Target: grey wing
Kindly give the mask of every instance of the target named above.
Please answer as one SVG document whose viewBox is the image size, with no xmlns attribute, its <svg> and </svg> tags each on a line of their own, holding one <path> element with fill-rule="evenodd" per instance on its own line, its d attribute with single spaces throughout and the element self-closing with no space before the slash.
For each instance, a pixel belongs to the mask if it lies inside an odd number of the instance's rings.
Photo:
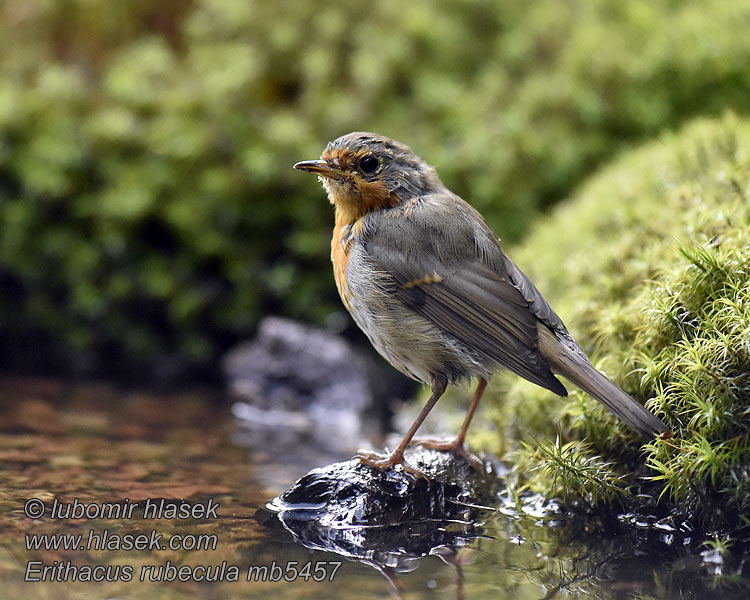
<svg viewBox="0 0 750 600">
<path fill-rule="evenodd" d="M 369 261 L 385 278 L 397 298 L 410 308 L 464 344 L 519 375 L 560 395 L 567 395 L 565 388 L 555 377 L 538 350 L 538 316 L 532 311 L 523 291 L 512 281 L 504 266 L 495 260 L 483 261 L 477 247 L 477 236 L 486 235 L 474 218 L 468 207 L 453 203 L 442 219 L 434 217 L 440 215 L 440 207 L 430 206 L 431 220 L 419 219 L 419 206 L 402 218 L 379 217 L 370 227 L 364 245 Z"/>
<path fill-rule="evenodd" d="M 510 279 L 529 304 L 529 308 L 536 317 L 550 328 L 557 331 L 562 334 L 569 336 L 567 329 L 561 319 L 554 311 L 541 293 L 531 281 L 507 256 L 503 255 L 502 259 L 506 270 Z"/>
</svg>

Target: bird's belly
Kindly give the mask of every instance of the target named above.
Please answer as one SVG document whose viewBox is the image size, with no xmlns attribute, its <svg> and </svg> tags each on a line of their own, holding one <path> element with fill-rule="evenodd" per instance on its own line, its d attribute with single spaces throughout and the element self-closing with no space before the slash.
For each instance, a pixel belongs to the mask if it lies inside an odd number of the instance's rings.
<svg viewBox="0 0 750 600">
<path fill-rule="evenodd" d="M 441 370 L 439 366 L 441 362 L 438 357 L 443 353 L 443 347 L 436 347 L 435 336 L 423 319 L 404 307 L 388 306 L 380 302 L 375 310 L 366 301 L 351 303 L 351 313 L 354 320 L 380 354 L 397 369 L 407 375 L 423 382 L 430 383 L 433 373 Z"/>
<path fill-rule="evenodd" d="M 387 292 L 387 288 L 377 277 L 362 275 L 372 271 L 354 268 L 357 277 L 347 277 L 349 292 L 348 302 L 350 312 L 354 320 L 367 336 L 377 351 L 393 366 L 406 375 L 430 385 L 435 376 L 443 376 L 452 381 L 474 376 L 487 376 L 498 367 L 490 361 L 481 357 L 427 319 L 418 314 Z M 356 264 L 357 258 L 354 252 L 349 265 L 349 273 Z"/>
</svg>

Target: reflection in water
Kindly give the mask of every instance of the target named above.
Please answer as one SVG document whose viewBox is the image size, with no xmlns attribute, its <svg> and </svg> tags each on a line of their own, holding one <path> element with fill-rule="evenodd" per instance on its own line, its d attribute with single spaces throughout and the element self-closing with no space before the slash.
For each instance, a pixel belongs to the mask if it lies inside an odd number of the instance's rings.
<svg viewBox="0 0 750 600">
<path fill-rule="evenodd" d="M 392 526 L 369 526 L 340 528 L 330 527 L 319 527 L 316 522 L 303 518 L 296 518 L 295 511 L 282 510 L 279 514 L 280 521 L 297 542 L 310 549 L 329 551 L 373 567 L 385 577 L 394 596 L 401 599 L 404 590 L 396 574 L 414 571 L 418 567 L 420 558 L 430 555 L 437 556 L 456 570 L 457 598 L 463 598 L 463 581 L 461 549 L 468 545 L 473 538 L 479 537 L 483 528 L 477 523 L 468 522 L 430 521 Z"/>
</svg>

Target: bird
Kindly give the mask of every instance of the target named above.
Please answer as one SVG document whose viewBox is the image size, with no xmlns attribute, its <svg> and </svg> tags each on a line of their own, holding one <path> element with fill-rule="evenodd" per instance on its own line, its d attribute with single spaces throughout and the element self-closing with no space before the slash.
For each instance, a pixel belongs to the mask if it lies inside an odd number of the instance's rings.
<svg viewBox="0 0 750 600">
<path fill-rule="evenodd" d="M 317 175 L 334 207 L 335 218 L 331 246 L 334 279 L 343 304 L 374 347 L 393 367 L 410 377 L 431 387 L 430 397 L 400 442 L 389 454 L 359 452 L 360 462 L 383 470 L 397 465 L 419 476 L 421 472 L 406 461 L 405 452 L 420 426 L 450 384 L 477 378 L 477 387 L 457 436 L 449 442 L 430 442 L 431 447 L 465 453 L 466 433 L 491 375 L 504 368 L 564 398 L 568 391 L 555 375 L 561 375 L 592 396 L 647 440 L 658 434 L 671 437 L 665 424 L 596 369 L 535 285 L 506 255 L 499 238 L 477 210 L 445 186 L 434 169 L 407 146 L 388 137 L 368 132 L 351 132 L 328 143 L 319 159 L 297 162 L 293 168 Z"/>
</svg>

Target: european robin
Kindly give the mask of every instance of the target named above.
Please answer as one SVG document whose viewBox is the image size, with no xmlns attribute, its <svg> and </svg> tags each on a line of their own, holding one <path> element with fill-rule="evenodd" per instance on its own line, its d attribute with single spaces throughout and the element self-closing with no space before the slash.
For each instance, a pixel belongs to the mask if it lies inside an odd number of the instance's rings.
<svg viewBox="0 0 750 600">
<path fill-rule="evenodd" d="M 450 383 L 476 376 L 478 384 L 462 426 L 455 440 L 436 447 L 462 451 L 467 430 L 490 376 L 501 366 L 563 397 L 568 392 L 554 374 L 562 375 L 599 401 L 645 438 L 668 431 L 664 423 L 596 370 L 561 320 L 529 278 L 505 255 L 499 239 L 478 211 L 444 186 L 434 170 L 402 143 L 368 132 L 353 132 L 328 143 L 319 160 L 299 162 L 293 167 L 318 175 L 336 212 L 331 246 L 334 277 L 343 303 L 379 353 L 401 372 L 432 387 L 432 395 L 397 447 L 389 455 L 359 454 L 362 462 L 382 469 L 401 463 L 409 471 L 417 471 L 405 463 L 404 452 L 421 424 Z"/>
</svg>

